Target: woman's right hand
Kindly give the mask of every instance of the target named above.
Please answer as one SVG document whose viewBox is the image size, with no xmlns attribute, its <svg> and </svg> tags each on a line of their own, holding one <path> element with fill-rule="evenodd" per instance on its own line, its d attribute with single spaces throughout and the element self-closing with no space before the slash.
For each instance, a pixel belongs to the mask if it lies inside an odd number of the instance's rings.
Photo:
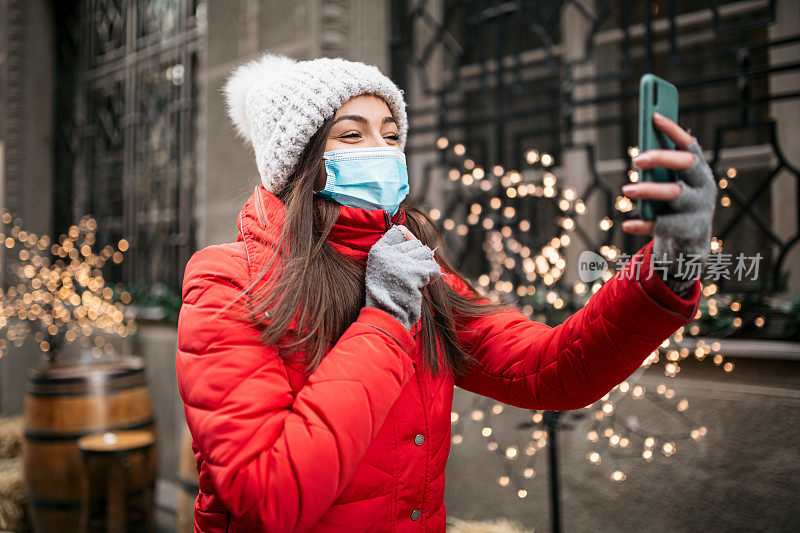
<svg viewBox="0 0 800 533">
<path fill-rule="evenodd" d="M 422 302 L 421 289 L 430 282 L 440 277 L 442 273 L 438 264 L 433 258 L 434 252 L 411 234 L 405 226 L 395 225 L 386 232 L 371 248 L 368 257 L 365 277 L 366 291 L 366 306 L 379 308 L 391 314 L 409 330 L 420 318 Z"/>
</svg>

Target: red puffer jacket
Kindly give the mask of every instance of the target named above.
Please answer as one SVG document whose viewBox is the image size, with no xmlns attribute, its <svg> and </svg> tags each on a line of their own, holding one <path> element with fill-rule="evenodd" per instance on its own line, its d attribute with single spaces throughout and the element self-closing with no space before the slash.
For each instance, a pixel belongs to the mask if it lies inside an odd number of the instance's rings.
<svg viewBox="0 0 800 533">
<path fill-rule="evenodd" d="M 459 340 L 476 360 L 471 372 L 455 380 L 451 374 L 435 377 L 422 370 L 421 321 L 409 331 L 391 315 L 377 308 L 365 307 L 307 380 L 300 369 L 284 362 L 274 347 L 259 343 L 258 329 L 234 317 L 248 305 L 241 302 L 216 318 L 212 315 L 238 295 L 260 271 L 273 252 L 285 212 L 279 199 L 258 185 L 239 215 L 237 242 L 209 246 L 195 253 L 185 268 L 178 332 L 177 376 L 199 472 L 200 493 L 195 504 L 195 532 L 374 531 L 444 531 L 446 515 L 444 503 L 445 471 L 451 440 L 451 410 L 454 385 L 512 405 L 533 409 L 570 410 L 591 404 L 632 373 L 663 340 L 695 315 L 701 284 L 697 282 L 686 299 L 677 298 L 656 275 L 640 282 L 615 275 L 593 297 L 587 305 L 556 328 L 536 322 L 516 311 L 506 311 L 459 323 Z M 363 259 L 391 223 L 404 221 L 402 209 L 391 221 L 385 211 L 343 207 L 329 239 L 340 252 Z M 649 265 L 652 240 L 629 264 Z M 469 292 L 462 281 L 450 273 L 444 277 L 457 291 Z"/>
</svg>

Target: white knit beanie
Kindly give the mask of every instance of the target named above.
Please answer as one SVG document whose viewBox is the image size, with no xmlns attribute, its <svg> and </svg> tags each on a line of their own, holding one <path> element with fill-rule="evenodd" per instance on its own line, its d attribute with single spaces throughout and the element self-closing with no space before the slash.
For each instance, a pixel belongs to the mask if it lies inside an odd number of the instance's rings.
<svg viewBox="0 0 800 533">
<path fill-rule="evenodd" d="M 247 140 L 254 149 L 258 169 L 264 188 L 277 195 L 286 184 L 288 178 L 297 166 L 301 153 L 313 135 L 327 118 L 333 116 L 338 108 L 352 97 L 363 94 L 375 94 L 385 101 L 397 123 L 400 149 L 404 149 L 408 126 L 403 92 L 375 66 L 336 58 L 321 58 L 305 61 L 297 61 L 291 58 L 267 53 L 259 58 L 234 69 L 223 88 L 228 113 L 240 136 Z"/>
</svg>

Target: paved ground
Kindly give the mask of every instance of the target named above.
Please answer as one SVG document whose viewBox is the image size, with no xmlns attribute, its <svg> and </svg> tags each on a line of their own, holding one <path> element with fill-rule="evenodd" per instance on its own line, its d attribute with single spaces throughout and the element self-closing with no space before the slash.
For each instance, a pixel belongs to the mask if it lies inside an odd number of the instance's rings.
<svg viewBox="0 0 800 533">
<path fill-rule="evenodd" d="M 157 526 L 156 529 L 156 533 L 175 533 L 175 515 L 170 511 L 162 509 L 158 509 L 156 515 Z"/>
<path fill-rule="evenodd" d="M 678 397 L 686 397 L 691 405 L 687 415 L 709 430 L 703 441 L 678 442 L 678 452 L 669 459 L 658 453 L 650 464 L 640 459 L 619 460 L 618 465 L 628 476 L 623 483 L 612 483 L 607 476 L 614 469 L 606 462 L 596 467 L 585 459 L 590 447 L 586 437 L 589 421 L 582 421 L 572 430 L 561 433 L 562 507 L 564 531 L 734 531 L 739 530 L 800 531 L 800 399 L 800 362 L 735 359 L 736 371 L 727 375 L 709 361 L 686 365 L 678 378 L 669 382 Z M 511 490 L 496 483 L 504 460 L 485 452 L 485 438 L 465 438 L 463 446 L 451 448 L 446 499 L 450 515 L 480 519 L 505 515 L 539 531 L 549 531 L 547 451 L 536 461 L 536 477 L 528 483 L 528 497 L 520 500 Z M 669 413 L 651 405 L 620 403 L 618 413 L 622 417 L 636 416 L 643 430 L 677 431 L 680 427 Z M 650 391 L 664 379 L 653 371 L 643 377 Z M 464 402 L 470 395 L 461 391 L 457 401 Z M 512 436 L 515 430 L 510 427 L 506 431 Z"/>
</svg>

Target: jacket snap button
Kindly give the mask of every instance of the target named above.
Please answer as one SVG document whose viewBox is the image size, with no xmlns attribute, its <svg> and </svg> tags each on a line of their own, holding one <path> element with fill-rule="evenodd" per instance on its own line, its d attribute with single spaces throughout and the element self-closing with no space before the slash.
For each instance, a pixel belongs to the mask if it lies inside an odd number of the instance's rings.
<svg viewBox="0 0 800 533">
<path fill-rule="evenodd" d="M 422 434 L 417 434 L 414 439 L 415 444 L 419 446 L 423 444 L 424 442 L 424 435 Z"/>
<path fill-rule="evenodd" d="M 411 516 L 411 520 L 415 521 L 419 519 L 420 515 L 420 511 L 416 509 L 412 511 Z"/>
</svg>

